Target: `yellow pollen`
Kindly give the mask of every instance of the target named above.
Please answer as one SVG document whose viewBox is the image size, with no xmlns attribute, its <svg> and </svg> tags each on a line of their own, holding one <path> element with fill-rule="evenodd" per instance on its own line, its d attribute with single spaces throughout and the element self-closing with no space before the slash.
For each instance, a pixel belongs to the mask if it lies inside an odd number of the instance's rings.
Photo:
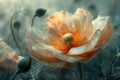
<svg viewBox="0 0 120 80">
<path fill-rule="evenodd" d="M 74 39 L 73 35 L 71 33 L 67 33 L 65 34 L 64 34 L 63 38 L 65 43 L 68 45 L 71 45 Z"/>
</svg>

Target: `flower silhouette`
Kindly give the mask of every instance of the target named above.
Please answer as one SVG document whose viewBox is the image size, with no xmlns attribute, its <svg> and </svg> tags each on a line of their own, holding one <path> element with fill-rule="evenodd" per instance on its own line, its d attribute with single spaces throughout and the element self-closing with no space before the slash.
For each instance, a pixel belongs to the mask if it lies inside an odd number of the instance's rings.
<svg viewBox="0 0 120 80">
<path fill-rule="evenodd" d="M 113 30 L 110 22 L 109 17 L 99 15 L 95 20 L 91 19 L 93 18 L 91 14 L 87 11 L 82 9 L 77 9 L 75 13 L 73 14 L 69 13 L 65 11 L 56 12 L 53 16 L 48 17 L 47 21 L 47 25 L 44 30 L 35 30 L 34 28 L 30 28 L 26 36 L 27 46 L 26 48 L 30 55 L 31 55 L 37 60 L 49 63 L 55 63 L 55 67 L 57 63 L 57 66 L 65 65 L 69 63 L 80 62 L 86 62 L 88 61 L 99 51 L 103 44 L 105 44 L 111 37 L 113 33 Z"/>
</svg>

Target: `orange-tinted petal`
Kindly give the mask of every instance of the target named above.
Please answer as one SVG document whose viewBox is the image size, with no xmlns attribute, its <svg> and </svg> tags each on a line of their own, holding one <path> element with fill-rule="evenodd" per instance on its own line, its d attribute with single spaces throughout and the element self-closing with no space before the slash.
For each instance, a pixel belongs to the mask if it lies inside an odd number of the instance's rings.
<svg viewBox="0 0 120 80">
<path fill-rule="evenodd" d="M 97 44 L 96 43 L 96 47 L 99 46 L 100 46 L 106 42 L 112 37 L 113 33 L 113 29 L 111 24 L 110 21 L 109 17 L 105 17 L 97 16 L 99 17 L 95 20 L 94 21 L 93 23 L 94 27 L 101 29 L 102 33 L 101 31 L 101 35 L 100 38 Z"/>
<path fill-rule="evenodd" d="M 97 48 L 90 50 L 91 51 L 84 52 L 81 54 L 77 54 L 73 55 L 67 54 L 67 56 L 78 58 L 82 58 L 83 59 L 79 62 L 85 62 L 91 59 L 100 49 L 101 48 Z"/>
</svg>

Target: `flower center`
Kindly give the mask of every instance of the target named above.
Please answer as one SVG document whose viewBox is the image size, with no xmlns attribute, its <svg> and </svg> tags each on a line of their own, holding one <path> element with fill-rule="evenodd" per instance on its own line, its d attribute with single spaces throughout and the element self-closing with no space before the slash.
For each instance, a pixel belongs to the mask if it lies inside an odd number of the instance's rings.
<svg viewBox="0 0 120 80">
<path fill-rule="evenodd" d="M 63 37 L 65 44 L 72 46 L 73 40 L 74 42 L 74 38 L 73 34 L 69 33 L 66 33 L 66 35 L 65 33 Z"/>
</svg>

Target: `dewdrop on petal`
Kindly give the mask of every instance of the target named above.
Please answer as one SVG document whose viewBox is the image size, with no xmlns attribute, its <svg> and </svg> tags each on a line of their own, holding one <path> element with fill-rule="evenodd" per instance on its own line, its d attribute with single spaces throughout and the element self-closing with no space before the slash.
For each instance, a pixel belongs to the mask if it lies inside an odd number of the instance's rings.
<svg viewBox="0 0 120 80">
<path fill-rule="evenodd" d="M 103 44 L 104 44 L 109 41 L 113 33 L 113 29 L 109 18 L 108 16 L 99 16 L 94 20 L 92 20 L 92 15 L 87 10 L 81 9 L 77 9 L 75 13 L 73 14 L 69 13 L 66 11 L 64 11 L 56 12 L 54 15 L 47 18 L 47 26 L 45 27 L 45 31 L 42 31 L 41 29 L 41 34 L 38 33 L 38 30 L 33 29 L 35 28 L 30 28 L 27 34 L 26 33 L 26 38 L 27 44 L 26 48 L 30 55 L 34 58 L 40 61 L 45 62 L 52 65 L 54 64 L 54 67 L 58 67 L 58 65 L 66 66 L 66 65 L 75 63 L 76 62 L 86 62 L 93 58 L 101 48 Z M 34 46 L 34 51 L 33 49 Z"/>
</svg>

